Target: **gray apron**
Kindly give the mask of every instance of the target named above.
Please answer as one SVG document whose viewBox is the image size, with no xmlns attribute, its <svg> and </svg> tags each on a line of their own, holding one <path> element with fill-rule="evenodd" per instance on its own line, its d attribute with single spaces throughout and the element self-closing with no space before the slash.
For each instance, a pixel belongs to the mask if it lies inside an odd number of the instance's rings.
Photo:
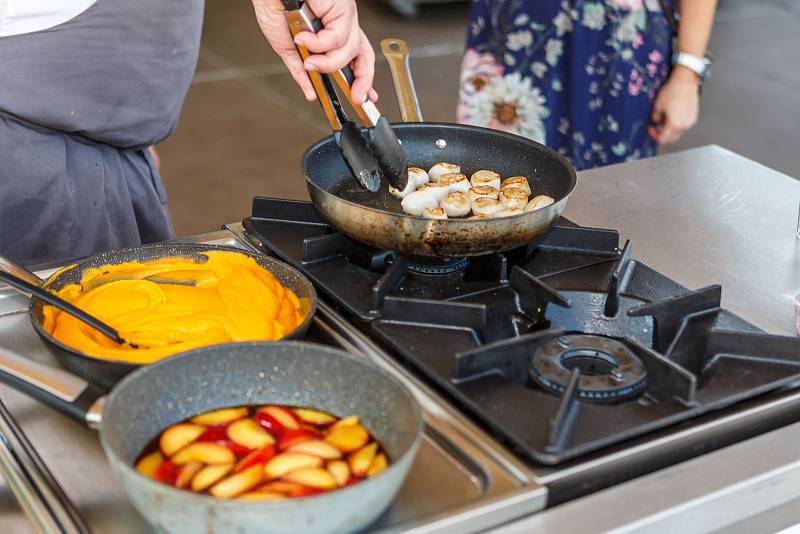
<svg viewBox="0 0 800 534">
<path fill-rule="evenodd" d="M 25 265 L 88 255 L 98 251 L 171 238 L 173 233 L 166 207 L 166 193 L 146 147 L 165 139 L 174 129 L 196 65 L 203 14 L 203 0 L 100 0 L 70 21 L 43 31 L 0 38 L 0 253 Z"/>
</svg>

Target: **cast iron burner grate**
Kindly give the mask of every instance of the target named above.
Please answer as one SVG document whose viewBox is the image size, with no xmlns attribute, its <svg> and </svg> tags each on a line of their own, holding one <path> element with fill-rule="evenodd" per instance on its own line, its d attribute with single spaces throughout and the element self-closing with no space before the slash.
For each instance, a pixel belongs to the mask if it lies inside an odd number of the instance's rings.
<svg viewBox="0 0 800 534">
<path fill-rule="evenodd" d="M 630 242 L 620 249 L 616 231 L 576 227 L 564 219 L 528 246 L 499 254 L 471 258 L 467 265 L 445 275 L 419 275 L 407 257 L 366 247 L 332 230 L 307 202 L 255 198 L 252 217 L 243 220 L 244 228 L 272 253 L 303 271 L 315 284 L 319 292 L 349 314 L 363 330 L 438 387 L 521 456 L 541 463 L 556 464 L 731 405 L 800 380 L 800 339 L 767 335 L 720 307 L 721 287 L 715 286 L 692 291 L 631 258 Z M 535 354 L 564 337 L 595 336 L 614 341 L 612 348 L 594 349 L 606 363 L 584 361 L 591 353 L 561 353 L 561 365 L 568 373 L 539 372 Z M 613 373 L 620 368 L 620 345 L 631 362 L 641 362 L 634 372 L 623 371 L 624 387 L 613 390 Z M 591 392 L 582 370 L 600 373 L 608 387 Z"/>
</svg>

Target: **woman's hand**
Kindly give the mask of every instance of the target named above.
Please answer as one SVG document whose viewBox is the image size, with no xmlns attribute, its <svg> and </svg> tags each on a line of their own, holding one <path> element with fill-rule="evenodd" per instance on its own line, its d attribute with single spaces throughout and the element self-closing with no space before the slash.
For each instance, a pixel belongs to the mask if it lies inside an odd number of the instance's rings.
<svg viewBox="0 0 800 534">
<path fill-rule="evenodd" d="M 370 99 L 377 100 L 377 95 L 372 88 L 375 56 L 372 47 L 359 26 L 355 0 L 306 0 L 310 8 L 323 23 L 324 29 L 318 33 L 304 32 L 297 35 L 294 42 L 284 17 L 284 8 L 281 0 L 253 0 L 256 17 L 260 28 L 274 50 L 280 56 L 307 99 L 311 101 L 315 99 L 316 95 L 306 70 L 317 70 L 323 72 L 331 72 L 352 63 L 355 79 L 351 89 L 352 98 L 356 102 L 361 102 L 369 95 Z M 304 63 L 295 47 L 295 42 L 307 48 L 311 53 Z"/>
<path fill-rule="evenodd" d="M 667 145 L 675 142 L 697 122 L 699 113 L 699 94 L 696 74 L 682 66 L 675 66 L 670 76 L 660 89 L 656 96 L 651 116 L 654 125 L 648 128 L 649 135 L 661 145 Z"/>
</svg>

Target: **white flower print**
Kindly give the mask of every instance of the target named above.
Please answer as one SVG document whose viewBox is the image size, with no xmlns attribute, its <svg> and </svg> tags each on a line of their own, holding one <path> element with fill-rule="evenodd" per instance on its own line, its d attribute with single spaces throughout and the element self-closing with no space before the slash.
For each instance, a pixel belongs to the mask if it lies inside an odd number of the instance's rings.
<svg viewBox="0 0 800 534">
<path fill-rule="evenodd" d="M 573 20 L 566 12 L 562 11 L 554 18 L 553 23 L 556 28 L 557 32 L 557 36 L 562 36 L 566 33 L 573 31 Z"/>
<path fill-rule="evenodd" d="M 550 38 L 545 45 L 545 59 L 548 64 L 552 66 L 555 66 L 559 58 L 563 52 L 563 41 L 558 39 Z"/>
<path fill-rule="evenodd" d="M 506 45 L 509 50 L 518 51 L 530 46 L 533 42 L 533 33 L 528 30 L 519 30 L 521 31 L 511 32 L 507 35 Z"/>
<path fill-rule="evenodd" d="M 623 43 L 632 43 L 636 37 L 638 33 L 636 26 L 636 19 L 633 13 L 631 13 L 622 18 L 622 20 L 615 30 L 615 35 L 618 40 Z"/>
<path fill-rule="evenodd" d="M 544 106 L 545 100 L 538 87 L 533 86 L 530 78 L 522 76 L 517 72 L 501 77 L 493 78 L 483 91 L 475 95 L 466 110 L 463 122 L 481 126 L 486 126 L 524 136 L 541 143 L 545 142 L 544 120 L 549 114 L 549 110 Z"/>
<path fill-rule="evenodd" d="M 547 64 L 537 61 L 532 64 L 531 69 L 532 72 L 536 77 L 541 78 L 544 76 L 548 68 Z"/>
<path fill-rule="evenodd" d="M 656 13 L 661 11 L 660 3 L 659 0 L 644 0 L 644 4 L 646 8 L 648 11 Z"/>
<path fill-rule="evenodd" d="M 583 10 L 582 24 L 589 29 L 598 30 L 602 30 L 604 27 L 606 22 L 605 13 L 605 7 L 600 3 L 585 3 Z"/>
<path fill-rule="evenodd" d="M 515 26 L 522 26 L 528 24 L 529 20 L 530 20 L 528 15 L 526 13 L 522 13 L 515 18 L 514 23 Z"/>
</svg>

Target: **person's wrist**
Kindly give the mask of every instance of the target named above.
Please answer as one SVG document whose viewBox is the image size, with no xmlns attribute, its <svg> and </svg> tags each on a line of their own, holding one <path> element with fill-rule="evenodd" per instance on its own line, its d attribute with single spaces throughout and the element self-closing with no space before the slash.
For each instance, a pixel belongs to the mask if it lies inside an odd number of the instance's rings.
<svg viewBox="0 0 800 534">
<path fill-rule="evenodd" d="M 698 85 L 701 77 L 696 72 L 682 65 L 675 64 L 670 77 L 677 82 L 684 84 L 690 84 L 694 86 Z"/>
</svg>

